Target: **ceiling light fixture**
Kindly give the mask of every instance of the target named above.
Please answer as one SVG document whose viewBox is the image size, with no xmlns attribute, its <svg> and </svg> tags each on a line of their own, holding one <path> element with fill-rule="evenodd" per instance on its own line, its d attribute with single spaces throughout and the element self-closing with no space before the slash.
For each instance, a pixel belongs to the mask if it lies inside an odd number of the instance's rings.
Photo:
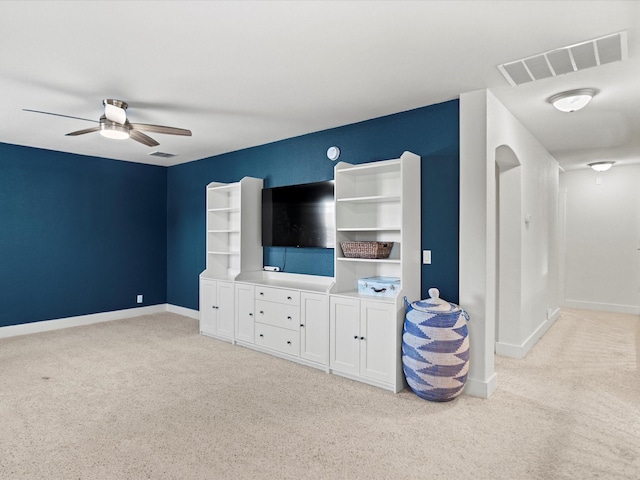
<svg viewBox="0 0 640 480">
<path fill-rule="evenodd" d="M 552 104 L 557 109 L 560 111 L 569 113 L 579 110 L 585 107 L 598 92 L 596 89 L 590 88 L 586 88 L 582 89 L 578 89 L 559 93 L 548 98 L 548 102 Z"/>
<path fill-rule="evenodd" d="M 100 121 L 100 134 L 105 137 L 112 139 L 126 139 L 130 137 L 129 127 L 127 126 L 120 125 L 114 122 L 110 122 L 108 121 Z"/>
<path fill-rule="evenodd" d="M 599 162 L 589 163 L 588 166 L 592 168 L 594 170 L 599 172 L 603 172 L 608 170 L 612 167 L 615 162 L 611 161 L 603 161 Z"/>
</svg>

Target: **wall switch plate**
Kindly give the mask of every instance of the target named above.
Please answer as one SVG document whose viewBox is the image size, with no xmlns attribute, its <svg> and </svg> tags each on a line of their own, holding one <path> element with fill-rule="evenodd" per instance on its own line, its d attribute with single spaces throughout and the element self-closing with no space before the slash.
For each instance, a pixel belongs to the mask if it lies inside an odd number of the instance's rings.
<svg viewBox="0 0 640 480">
<path fill-rule="evenodd" d="M 431 250 L 423 250 L 423 264 L 431 264 Z"/>
<path fill-rule="evenodd" d="M 138 304 L 143 303 L 143 295 L 137 295 L 137 302 Z"/>
</svg>

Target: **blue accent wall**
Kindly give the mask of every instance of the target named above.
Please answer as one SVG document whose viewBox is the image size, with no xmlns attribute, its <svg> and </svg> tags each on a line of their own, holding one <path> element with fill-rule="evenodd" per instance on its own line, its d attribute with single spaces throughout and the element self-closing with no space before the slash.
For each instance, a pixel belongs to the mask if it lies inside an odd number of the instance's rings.
<svg viewBox="0 0 640 480">
<path fill-rule="evenodd" d="M 144 294 L 144 305 L 166 303 L 167 168 L 63 153 L 0 143 L 0 326 L 4 326 L 136 307 L 136 294 Z"/>
<path fill-rule="evenodd" d="M 144 294 L 144 305 L 168 303 L 198 310 L 198 276 L 205 266 L 205 188 L 210 181 L 235 182 L 245 176 L 264 178 L 265 187 L 332 180 L 335 163 L 326 158 L 327 147 L 335 145 L 341 148 L 340 160 L 354 164 L 399 157 L 406 150 L 422 156 L 422 247 L 433 251 L 433 264 L 422 266 L 422 298 L 433 285 L 440 289 L 442 298 L 458 302 L 459 168 L 459 104 L 456 100 L 212 157 L 168 168 L 64 153 L 0 143 L 0 327 L 136 307 L 135 295 Z M 286 254 L 286 272 L 333 276 L 333 249 L 265 248 L 265 264 L 283 266 Z"/>
<path fill-rule="evenodd" d="M 422 265 L 422 298 L 427 297 L 427 290 L 433 286 L 440 288 L 442 298 L 458 303 L 459 187 L 459 101 L 455 100 L 443 103 L 297 137 L 170 167 L 167 180 L 167 303 L 198 310 L 198 277 L 205 267 L 205 188 L 210 181 L 235 182 L 246 176 L 263 178 L 266 187 L 331 180 L 335 163 L 326 158 L 326 150 L 333 144 L 341 149 L 340 161 L 354 164 L 397 158 L 406 150 L 422 157 L 422 248 L 432 250 L 432 265 Z M 282 266 L 286 255 L 286 272 L 333 276 L 333 249 L 264 248 L 264 264 Z"/>
</svg>

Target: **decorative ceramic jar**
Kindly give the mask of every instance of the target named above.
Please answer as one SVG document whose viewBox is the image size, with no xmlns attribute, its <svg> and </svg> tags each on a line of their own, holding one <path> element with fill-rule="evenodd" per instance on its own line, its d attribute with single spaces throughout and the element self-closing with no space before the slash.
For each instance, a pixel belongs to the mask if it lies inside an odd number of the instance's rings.
<svg viewBox="0 0 640 480">
<path fill-rule="evenodd" d="M 430 298 L 407 304 L 407 311 L 404 324 L 402 344 L 402 357 L 404 374 L 411 389 L 421 398 L 432 401 L 450 401 L 462 393 L 466 380 L 469 367 L 469 344 L 467 324 L 469 315 L 457 305 L 440 299 L 438 289 L 432 287 L 429 291 Z"/>
</svg>

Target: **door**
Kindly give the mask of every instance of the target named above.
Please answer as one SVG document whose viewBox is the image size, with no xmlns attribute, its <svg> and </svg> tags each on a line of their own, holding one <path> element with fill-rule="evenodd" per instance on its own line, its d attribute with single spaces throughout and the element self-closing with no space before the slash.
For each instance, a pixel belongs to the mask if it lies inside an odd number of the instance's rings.
<svg viewBox="0 0 640 480">
<path fill-rule="evenodd" d="M 384 382 L 391 382 L 395 366 L 396 345 L 394 331 L 396 323 L 395 304 L 367 301 L 362 300 L 360 310 L 360 374 L 364 377 Z"/>
<path fill-rule="evenodd" d="M 224 338 L 233 339 L 234 325 L 234 284 L 231 282 L 219 282 L 217 284 L 216 298 L 217 296 L 217 335 Z"/>
<path fill-rule="evenodd" d="M 200 333 L 216 335 L 217 331 L 217 312 L 216 308 L 217 304 L 216 295 L 216 282 L 204 281 L 200 280 Z"/>
<path fill-rule="evenodd" d="M 255 330 L 254 317 L 254 309 L 255 285 L 236 284 L 235 289 L 236 315 L 235 336 L 236 340 L 252 343 L 254 343 L 254 334 Z"/>
<path fill-rule="evenodd" d="M 331 296 L 330 301 L 330 367 L 336 371 L 355 375 L 359 375 L 359 349 L 360 341 L 359 337 L 360 311 L 360 301 L 356 299 Z"/>
<path fill-rule="evenodd" d="M 305 359 L 326 365 L 328 356 L 328 332 L 329 334 L 327 296 L 324 294 L 320 294 L 301 292 L 301 319 L 300 323 L 301 357 Z"/>
</svg>

